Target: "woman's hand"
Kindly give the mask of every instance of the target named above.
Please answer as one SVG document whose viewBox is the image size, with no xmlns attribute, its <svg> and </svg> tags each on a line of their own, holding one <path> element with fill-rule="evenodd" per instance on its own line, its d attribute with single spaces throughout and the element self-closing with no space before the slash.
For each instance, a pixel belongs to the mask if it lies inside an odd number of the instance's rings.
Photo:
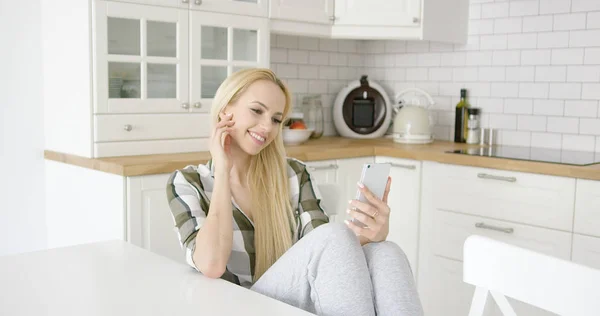
<svg viewBox="0 0 600 316">
<path fill-rule="evenodd" d="M 221 169 L 221 171 L 228 172 L 232 167 L 232 163 L 230 157 L 230 152 L 231 136 L 228 134 L 232 131 L 232 127 L 235 123 L 232 119 L 232 114 L 219 113 L 220 120 L 216 125 L 211 134 L 210 145 L 210 153 L 216 168 Z"/>
<path fill-rule="evenodd" d="M 353 218 L 363 223 L 366 227 L 362 228 L 358 226 L 351 221 L 345 221 L 348 227 L 354 231 L 360 238 L 363 245 L 369 242 L 380 242 L 386 239 L 389 232 L 389 223 L 390 209 L 387 204 L 387 200 L 391 184 L 391 177 L 388 177 L 386 188 L 382 199 L 377 198 L 368 188 L 359 183 L 358 185 L 359 189 L 367 199 L 369 203 L 364 203 L 357 200 L 350 200 L 347 212 Z"/>
</svg>

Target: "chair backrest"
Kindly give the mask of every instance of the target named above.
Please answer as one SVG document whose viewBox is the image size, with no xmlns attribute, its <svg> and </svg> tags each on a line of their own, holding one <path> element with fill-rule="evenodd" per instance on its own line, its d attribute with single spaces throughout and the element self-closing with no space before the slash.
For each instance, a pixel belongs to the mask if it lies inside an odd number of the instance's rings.
<svg viewBox="0 0 600 316">
<path fill-rule="evenodd" d="M 321 195 L 321 200 L 322 206 L 328 215 L 331 222 L 337 221 L 338 213 L 343 210 L 338 210 L 338 202 L 340 199 L 340 191 L 339 185 L 335 184 L 318 184 L 317 186 L 319 191 Z"/>
<path fill-rule="evenodd" d="M 486 300 L 489 292 L 504 315 L 516 315 L 505 297 L 509 297 L 560 315 L 566 315 L 595 316 L 600 315 L 600 271 L 589 267 L 529 250 L 481 236 L 474 235 L 467 238 L 464 244 L 464 252 L 463 281 L 476 287 L 469 315 L 474 316 L 482 315 Z"/>
</svg>

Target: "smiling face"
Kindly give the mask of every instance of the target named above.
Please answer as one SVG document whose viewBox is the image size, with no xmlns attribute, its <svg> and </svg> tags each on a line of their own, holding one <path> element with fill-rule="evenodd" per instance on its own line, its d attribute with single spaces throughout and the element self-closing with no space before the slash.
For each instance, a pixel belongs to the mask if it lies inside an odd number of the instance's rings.
<svg viewBox="0 0 600 316">
<path fill-rule="evenodd" d="M 230 134 L 235 145 L 239 146 L 242 150 L 250 155 L 256 155 L 273 141 L 280 131 L 283 114 L 286 102 L 286 98 L 281 88 L 273 82 L 266 80 L 260 80 L 249 85 L 246 91 L 233 103 L 225 107 L 224 112 L 232 113 L 235 123 L 233 130 Z"/>
</svg>

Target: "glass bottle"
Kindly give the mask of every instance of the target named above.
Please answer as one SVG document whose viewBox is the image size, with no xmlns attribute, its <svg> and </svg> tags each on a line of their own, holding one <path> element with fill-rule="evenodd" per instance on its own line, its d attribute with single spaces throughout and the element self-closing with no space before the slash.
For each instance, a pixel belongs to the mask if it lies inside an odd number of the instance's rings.
<svg viewBox="0 0 600 316">
<path fill-rule="evenodd" d="M 461 89 L 461 95 L 460 102 L 456 105 L 455 114 L 455 129 L 454 142 L 461 143 L 465 143 L 467 134 L 467 114 L 468 104 L 466 98 L 466 89 Z"/>
<path fill-rule="evenodd" d="M 308 129 L 313 129 L 313 133 L 311 134 L 311 138 L 315 139 L 319 138 L 323 135 L 324 129 L 323 107 L 322 106 L 321 95 L 308 95 L 303 97 L 302 101 L 302 105 L 304 116 L 304 121 Z"/>
</svg>

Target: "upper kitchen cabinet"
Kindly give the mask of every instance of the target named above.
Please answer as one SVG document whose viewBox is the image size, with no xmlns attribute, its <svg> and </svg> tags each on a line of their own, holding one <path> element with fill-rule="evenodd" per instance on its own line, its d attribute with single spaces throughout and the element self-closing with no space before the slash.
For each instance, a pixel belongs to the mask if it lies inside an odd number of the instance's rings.
<svg viewBox="0 0 600 316">
<path fill-rule="evenodd" d="M 337 38 L 360 39 L 372 40 L 377 39 L 424 40 L 453 43 L 466 43 L 467 37 L 469 0 L 333 0 L 334 14 L 330 14 L 330 1 L 322 0 L 314 0 L 305 5 L 305 1 L 299 0 L 274 0 L 270 9 L 270 17 L 273 21 L 272 31 L 277 33 Z M 294 16 L 288 17 L 281 9 L 297 8 Z M 328 15 L 329 23 L 323 17 Z"/>
<path fill-rule="evenodd" d="M 271 22 L 271 28 L 274 32 L 298 35 L 329 37 L 331 36 L 331 28 L 334 18 L 334 0 L 270 0 L 269 15 Z"/>
<path fill-rule="evenodd" d="M 245 16 L 234 16 L 215 13 L 193 11 L 191 15 L 190 47 L 191 75 L 190 87 L 192 104 L 192 110 L 199 112 L 209 112 L 211 103 L 219 86 L 228 75 L 240 69 L 254 67 L 269 67 L 269 44 L 268 19 Z"/>
<path fill-rule="evenodd" d="M 263 17 L 268 17 L 268 0 L 117 0 L 115 1 L 161 6 L 183 8 L 201 11 L 215 12 Z"/>
<path fill-rule="evenodd" d="M 96 113 L 145 113 L 166 112 L 174 113 L 189 112 L 188 77 L 188 10 L 102 1 L 97 1 L 95 7 L 95 52 L 96 92 L 95 97 Z"/>
</svg>

